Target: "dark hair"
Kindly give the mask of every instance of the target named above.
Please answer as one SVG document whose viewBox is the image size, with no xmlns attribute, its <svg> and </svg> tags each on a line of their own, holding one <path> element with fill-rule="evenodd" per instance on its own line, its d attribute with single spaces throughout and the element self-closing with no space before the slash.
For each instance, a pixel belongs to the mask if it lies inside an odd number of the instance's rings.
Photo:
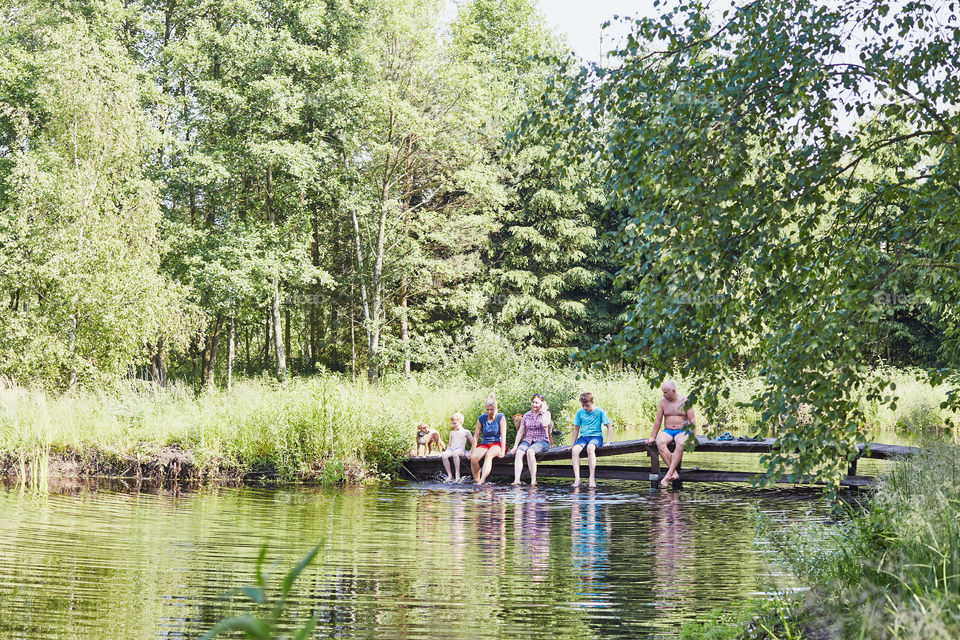
<svg viewBox="0 0 960 640">
<path fill-rule="evenodd" d="M 535 393 L 531 398 L 531 401 L 536 398 L 541 398 L 539 399 L 545 400 L 545 398 L 543 394 L 539 393 Z"/>
<path fill-rule="evenodd" d="M 580 395 L 580 402 L 583 403 L 589 402 L 593 402 L 594 398 L 593 394 L 590 392 L 585 392 Z"/>
</svg>

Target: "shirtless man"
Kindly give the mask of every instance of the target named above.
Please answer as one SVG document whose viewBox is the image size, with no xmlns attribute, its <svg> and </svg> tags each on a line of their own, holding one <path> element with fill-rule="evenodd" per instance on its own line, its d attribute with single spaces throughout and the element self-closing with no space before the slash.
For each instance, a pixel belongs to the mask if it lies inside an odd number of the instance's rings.
<svg viewBox="0 0 960 640">
<path fill-rule="evenodd" d="M 647 441 L 647 445 L 652 445 L 656 442 L 660 454 L 669 469 L 661 479 L 660 483 L 661 487 L 666 488 L 669 482 L 679 478 L 679 474 L 676 470 L 681 463 L 684 446 L 689 437 L 694 434 L 695 426 L 695 417 L 693 408 L 685 408 L 687 397 L 680 397 L 677 392 L 676 383 L 668 380 L 661 386 L 663 397 L 659 403 L 651 437 Z M 670 441 L 675 441 L 675 451 L 671 454 L 668 448 Z"/>
</svg>

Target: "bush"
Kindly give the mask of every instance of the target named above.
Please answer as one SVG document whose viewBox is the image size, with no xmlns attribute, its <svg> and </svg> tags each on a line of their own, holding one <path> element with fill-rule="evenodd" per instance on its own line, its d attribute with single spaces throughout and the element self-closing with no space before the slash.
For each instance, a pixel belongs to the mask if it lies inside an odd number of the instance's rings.
<svg viewBox="0 0 960 640">
<path fill-rule="evenodd" d="M 923 454 L 899 463 L 890 474 L 882 479 L 868 503 L 845 523 L 807 527 L 772 535 L 774 545 L 781 550 L 789 567 L 814 589 L 815 596 L 807 600 L 812 617 L 834 621 L 843 637 L 888 638 L 960 638 L 960 518 L 960 446 L 928 443 Z"/>
</svg>

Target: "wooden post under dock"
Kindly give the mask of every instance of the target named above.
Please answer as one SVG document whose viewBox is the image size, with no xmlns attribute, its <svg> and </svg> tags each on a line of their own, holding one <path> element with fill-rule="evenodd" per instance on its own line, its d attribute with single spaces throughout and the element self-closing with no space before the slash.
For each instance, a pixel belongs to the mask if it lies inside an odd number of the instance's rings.
<svg viewBox="0 0 960 640">
<path fill-rule="evenodd" d="M 650 457 L 650 467 L 626 465 L 596 465 L 595 477 L 599 479 L 614 479 L 650 482 L 651 488 L 658 488 L 661 477 L 661 461 L 655 445 L 649 447 L 644 439 L 609 443 L 597 449 L 597 458 L 643 453 Z M 728 440 L 722 441 L 696 435 L 696 447 L 687 446 L 686 453 L 769 453 L 776 447 L 776 441 L 770 438 L 757 441 Z M 679 468 L 680 479 L 673 481 L 674 488 L 680 488 L 683 482 L 750 482 L 764 474 L 735 471 L 688 469 Z M 552 448 L 537 456 L 538 463 L 562 461 L 568 464 L 538 464 L 538 478 L 573 478 L 569 446 Z M 401 467 L 401 477 L 413 480 L 432 478 L 444 473 L 439 455 L 408 458 Z M 859 458 L 887 459 L 916 455 L 920 450 L 914 447 L 876 443 L 858 444 Z M 841 482 L 841 486 L 860 487 L 876 484 L 873 476 L 856 476 L 856 459 L 849 465 L 848 474 Z M 509 454 L 494 462 L 491 477 L 512 477 L 514 456 Z M 469 460 L 463 459 L 461 463 L 461 475 L 470 476 Z M 792 484 L 813 484 L 808 480 L 792 481 L 784 476 L 777 482 Z M 581 462 L 582 476 L 587 473 L 585 457 Z M 530 477 L 525 466 L 523 477 Z"/>
</svg>

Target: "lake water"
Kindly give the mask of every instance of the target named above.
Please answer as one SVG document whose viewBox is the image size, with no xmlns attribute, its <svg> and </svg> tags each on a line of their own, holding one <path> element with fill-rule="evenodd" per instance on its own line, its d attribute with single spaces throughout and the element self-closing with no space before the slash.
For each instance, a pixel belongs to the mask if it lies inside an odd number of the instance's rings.
<svg viewBox="0 0 960 640">
<path fill-rule="evenodd" d="M 674 638 L 682 621 L 694 620 L 716 607 L 731 608 L 768 588 L 771 575 L 783 581 L 753 537 L 757 512 L 785 525 L 828 516 L 815 491 L 753 490 L 742 486 L 688 485 L 681 491 L 652 491 L 642 483 L 601 482 L 600 488 L 572 490 L 564 483 L 546 480 L 540 488 L 412 483 L 341 489 L 258 489 L 210 488 L 189 492 L 132 492 L 89 486 L 43 496 L 0 485 L 0 639 L 115 639 L 197 638 L 225 616 L 250 610 L 219 597 L 231 588 L 251 584 L 260 545 L 267 542 L 272 585 L 315 544 L 323 542 L 322 552 L 293 587 L 288 629 L 316 615 L 320 622 L 314 637 L 373 638 Z"/>
</svg>

